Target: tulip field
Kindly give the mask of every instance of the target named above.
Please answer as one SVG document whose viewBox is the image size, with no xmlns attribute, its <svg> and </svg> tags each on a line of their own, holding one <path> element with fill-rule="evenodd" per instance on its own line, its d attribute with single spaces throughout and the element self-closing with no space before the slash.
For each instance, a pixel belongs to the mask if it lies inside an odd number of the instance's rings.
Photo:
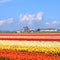
<svg viewBox="0 0 60 60">
<path fill-rule="evenodd" d="M 33 33 L 34 34 L 30 33 L 26 33 L 28 34 L 20 33 L 22 34 L 18 33 L 6 33 L 8 34 L 4 33 L 0 33 L 0 60 L 60 60 L 60 33 L 41 33 L 37 34 Z"/>
</svg>

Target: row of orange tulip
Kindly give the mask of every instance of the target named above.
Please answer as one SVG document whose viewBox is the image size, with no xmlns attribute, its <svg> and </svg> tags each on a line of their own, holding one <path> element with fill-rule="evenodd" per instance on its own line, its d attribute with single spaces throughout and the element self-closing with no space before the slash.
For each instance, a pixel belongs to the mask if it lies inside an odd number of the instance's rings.
<svg viewBox="0 0 60 60">
<path fill-rule="evenodd" d="M 22 52 L 14 50 L 0 50 L 0 57 L 7 58 L 9 58 L 11 60 L 60 60 L 60 56 L 58 55 L 56 55 L 44 53 L 31 52 Z"/>
</svg>

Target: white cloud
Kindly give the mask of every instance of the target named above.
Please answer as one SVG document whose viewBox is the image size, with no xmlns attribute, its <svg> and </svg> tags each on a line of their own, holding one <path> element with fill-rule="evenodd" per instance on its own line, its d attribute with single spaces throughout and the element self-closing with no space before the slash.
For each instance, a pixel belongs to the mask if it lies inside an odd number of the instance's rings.
<svg viewBox="0 0 60 60">
<path fill-rule="evenodd" d="M 42 20 L 43 14 L 43 12 L 39 12 L 37 15 L 36 19 L 38 20 Z"/>
<path fill-rule="evenodd" d="M 59 24 L 59 22 L 55 20 L 55 21 L 52 22 L 53 25 Z"/>
<path fill-rule="evenodd" d="M 33 24 L 31 23 L 36 20 L 37 21 L 41 21 L 43 17 L 43 13 L 41 12 L 40 12 L 36 14 L 27 14 L 21 15 L 19 16 L 19 20 L 22 22 L 28 21 L 29 24 Z"/>
<path fill-rule="evenodd" d="M 6 23 L 13 23 L 14 18 L 8 18 L 6 21 Z"/>
<path fill-rule="evenodd" d="M 33 14 L 26 14 L 24 15 L 20 15 L 20 21 L 23 22 L 28 21 L 30 25 L 34 19 L 35 21 L 35 15 Z"/>
<path fill-rule="evenodd" d="M 5 20 L 0 20 L 0 26 L 1 26 L 7 23 L 9 24 L 13 23 L 14 18 L 9 18 Z"/>
<path fill-rule="evenodd" d="M 60 21 L 55 21 L 57 20 L 51 22 L 47 22 L 44 24 L 49 25 L 60 25 Z"/>
<path fill-rule="evenodd" d="M 0 3 L 3 3 L 11 1 L 12 0 L 0 0 Z"/>
<path fill-rule="evenodd" d="M 44 23 L 47 25 L 50 25 L 50 23 L 48 22 Z"/>
<path fill-rule="evenodd" d="M 0 26 L 4 24 L 4 21 L 2 20 L 0 20 Z"/>
</svg>

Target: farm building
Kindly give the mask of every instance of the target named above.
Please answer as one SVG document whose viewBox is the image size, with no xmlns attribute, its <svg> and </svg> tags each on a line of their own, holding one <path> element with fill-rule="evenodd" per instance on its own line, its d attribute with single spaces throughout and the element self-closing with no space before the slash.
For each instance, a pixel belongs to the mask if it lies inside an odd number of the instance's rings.
<svg viewBox="0 0 60 60">
<path fill-rule="evenodd" d="M 42 31 L 47 32 L 51 32 L 55 31 L 56 33 L 57 29 L 40 29 L 40 32 L 44 32 Z"/>
</svg>

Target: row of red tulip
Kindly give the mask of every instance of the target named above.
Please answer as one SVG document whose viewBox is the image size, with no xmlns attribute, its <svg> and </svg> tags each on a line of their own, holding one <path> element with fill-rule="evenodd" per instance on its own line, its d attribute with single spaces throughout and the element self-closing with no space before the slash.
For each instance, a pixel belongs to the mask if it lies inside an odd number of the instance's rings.
<svg viewBox="0 0 60 60">
<path fill-rule="evenodd" d="M 60 33 L 42 33 L 44 34 L 40 33 L 25 33 L 27 34 L 23 33 L 12 33 L 14 34 L 10 33 L 3 33 L 1 34 L 0 32 L 0 36 L 60 36 Z"/>
<path fill-rule="evenodd" d="M 55 55 L 46 53 L 42 53 L 32 52 L 24 52 L 13 50 L 0 50 L 0 57 L 7 58 L 9 58 L 11 60 L 60 60 L 60 56 L 59 55 Z"/>
</svg>

